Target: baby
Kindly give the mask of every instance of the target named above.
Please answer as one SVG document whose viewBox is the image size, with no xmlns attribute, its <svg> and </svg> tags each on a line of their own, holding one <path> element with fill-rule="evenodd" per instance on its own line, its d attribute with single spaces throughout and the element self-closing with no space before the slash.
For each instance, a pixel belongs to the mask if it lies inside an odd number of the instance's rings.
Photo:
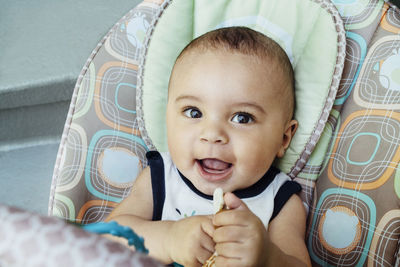
<svg viewBox="0 0 400 267">
<path fill-rule="evenodd" d="M 192 41 L 177 58 L 170 78 L 166 116 L 169 153 L 147 152 L 149 165 L 138 177 L 129 196 L 106 218 L 131 227 L 144 238 L 151 255 L 166 264 L 174 262 L 187 266 L 202 266 L 215 251 L 218 255 L 215 260 L 216 266 L 287 266 L 311 265 L 304 239 L 306 214 L 300 198 L 295 194 L 301 190 L 300 185 L 290 180 L 288 176 L 271 165 L 275 158 L 283 156 L 299 124 L 293 118 L 294 102 L 294 76 L 290 61 L 281 47 L 265 35 L 244 27 L 231 27 L 211 31 Z M 228 209 L 213 216 L 212 194 L 218 186 L 225 192 L 224 200 Z"/>
</svg>

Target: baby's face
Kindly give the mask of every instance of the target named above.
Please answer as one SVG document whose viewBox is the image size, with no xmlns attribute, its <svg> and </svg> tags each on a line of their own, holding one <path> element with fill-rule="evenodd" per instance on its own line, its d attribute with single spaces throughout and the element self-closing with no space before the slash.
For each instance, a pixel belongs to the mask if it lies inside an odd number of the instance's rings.
<svg viewBox="0 0 400 267">
<path fill-rule="evenodd" d="M 266 173 L 276 156 L 281 157 L 290 142 L 293 128 L 297 126 L 296 122 L 287 120 L 288 111 L 284 109 L 277 96 L 278 88 L 284 83 L 280 81 L 266 63 L 262 63 L 251 56 L 221 52 L 208 51 L 200 55 L 194 52 L 187 53 L 176 65 L 171 80 L 167 108 L 167 121 L 168 143 L 171 156 L 178 169 L 203 193 L 211 195 L 216 187 L 220 187 L 226 192 L 245 188 L 255 183 Z"/>
</svg>

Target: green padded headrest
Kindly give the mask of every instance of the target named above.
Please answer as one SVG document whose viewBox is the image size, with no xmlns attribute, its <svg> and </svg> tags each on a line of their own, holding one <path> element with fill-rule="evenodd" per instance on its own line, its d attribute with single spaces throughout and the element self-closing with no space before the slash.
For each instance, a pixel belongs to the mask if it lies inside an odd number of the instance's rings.
<svg viewBox="0 0 400 267">
<path fill-rule="evenodd" d="M 139 126 L 144 139 L 149 148 L 156 149 L 160 151 L 167 151 L 165 115 L 169 77 L 176 58 L 182 49 L 193 39 L 213 29 L 230 26 L 246 26 L 263 33 L 278 42 L 286 52 L 291 61 L 295 71 L 296 101 L 295 119 L 299 120 L 299 127 L 284 157 L 276 163 L 280 169 L 294 178 L 306 162 L 320 137 L 332 106 L 339 84 L 345 56 L 345 35 L 343 25 L 338 13 L 330 2 L 305 0 L 271 0 L 267 1 L 259 0 L 250 1 L 234 0 L 175 0 L 165 2 L 158 20 L 154 21 L 154 29 L 147 41 L 148 48 L 146 58 L 142 61 L 140 79 L 138 83 L 137 97 Z"/>
</svg>

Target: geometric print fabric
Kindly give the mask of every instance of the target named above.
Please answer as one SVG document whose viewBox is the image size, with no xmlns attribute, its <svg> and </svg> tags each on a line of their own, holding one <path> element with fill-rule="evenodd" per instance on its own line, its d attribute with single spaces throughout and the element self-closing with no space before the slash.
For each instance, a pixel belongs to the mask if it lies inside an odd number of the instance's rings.
<svg viewBox="0 0 400 267">
<path fill-rule="evenodd" d="M 337 133 L 333 134 L 331 149 L 327 153 L 327 163 L 316 183 L 316 194 L 309 218 L 307 244 L 314 265 L 343 266 L 394 266 L 396 259 L 400 234 L 399 179 L 400 144 L 400 12 L 395 7 L 381 1 L 369 1 L 365 14 L 369 14 L 371 18 L 366 18 L 370 23 L 355 25 L 351 17 L 344 19 L 348 41 L 348 60 L 353 67 L 347 69 L 356 79 L 351 82 L 346 82 L 347 91 L 338 92 L 335 109 L 340 110 L 340 117 L 337 121 Z M 357 47 L 354 40 L 358 40 Z M 373 11 L 380 8 L 379 12 Z"/>
<path fill-rule="evenodd" d="M 320 141 L 329 143 L 326 151 L 315 150 L 307 164 L 296 179 L 303 187 L 302 197 L 309 209 L 307 244 L 313 264 L 317 266 L 393 266 L 398 249 L 400 229 L 400 169 L 400 11 L 393 6 L 378 0 L 362 0 L 358 1 L 333 1 L 340 13 L 345 24 L 347 44 L 344 71 L 334 105 Z M 139 5 L 118 22 L 93 52 L 79 78 L 72 98 L 71 105 L 55 167 L 49 205 L 49 214 L 58 216 L 67 220 L 84 224 L 103 220 L 119 201 L 128 195 L 136 174 L 147 165 L 145 154 L 148 149 L 141 137 L 136 116 L 136 85 L 141 76 L 138 69 L 140 58 L 145 49 L 144 34 L 152 29 L 150 25 L 161 9 L 162 1 L 148 0 Z M 122 172 L 113 172 L 119 168 Z"/>
</svg>

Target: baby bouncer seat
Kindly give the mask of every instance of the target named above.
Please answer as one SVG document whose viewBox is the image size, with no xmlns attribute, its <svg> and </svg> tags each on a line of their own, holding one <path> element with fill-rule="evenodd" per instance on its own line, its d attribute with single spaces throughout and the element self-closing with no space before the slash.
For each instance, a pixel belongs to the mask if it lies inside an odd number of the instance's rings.
<svg viewBox="0 0 400 267">
<path fill-rule="evenodd" d="M 164 112 L 169 74 L 177 54 L 192 39 L 214 28 L 238 25 L 253 28 L 275 39 L 287 52 L 296 73 L 296 108 L 295 117 L 299 122 L 299 129 L 284 158 L 274 163 L 302 185 L 301 197 L 308 212 L 306 243 L 314 266 L 394 266 L 399 260 L 400 208 L 400 173 L 398 164 L 400 160 L 400 11 L 395 5 L 381 0 L 357 0 L 351 1 L 329 0 L 200 0 L 145 0 L 120 20 L 97 46 L 81 72 L 74 91 L 55 166 L 49 204 L 49 215 L 60 217 L 67 221 L 85 224 L 102 221 L 120 201 L 127 196 L 137 175 L 147 164 L 145 153 L 153 149 L 166 151 Z"/>
</svg>

